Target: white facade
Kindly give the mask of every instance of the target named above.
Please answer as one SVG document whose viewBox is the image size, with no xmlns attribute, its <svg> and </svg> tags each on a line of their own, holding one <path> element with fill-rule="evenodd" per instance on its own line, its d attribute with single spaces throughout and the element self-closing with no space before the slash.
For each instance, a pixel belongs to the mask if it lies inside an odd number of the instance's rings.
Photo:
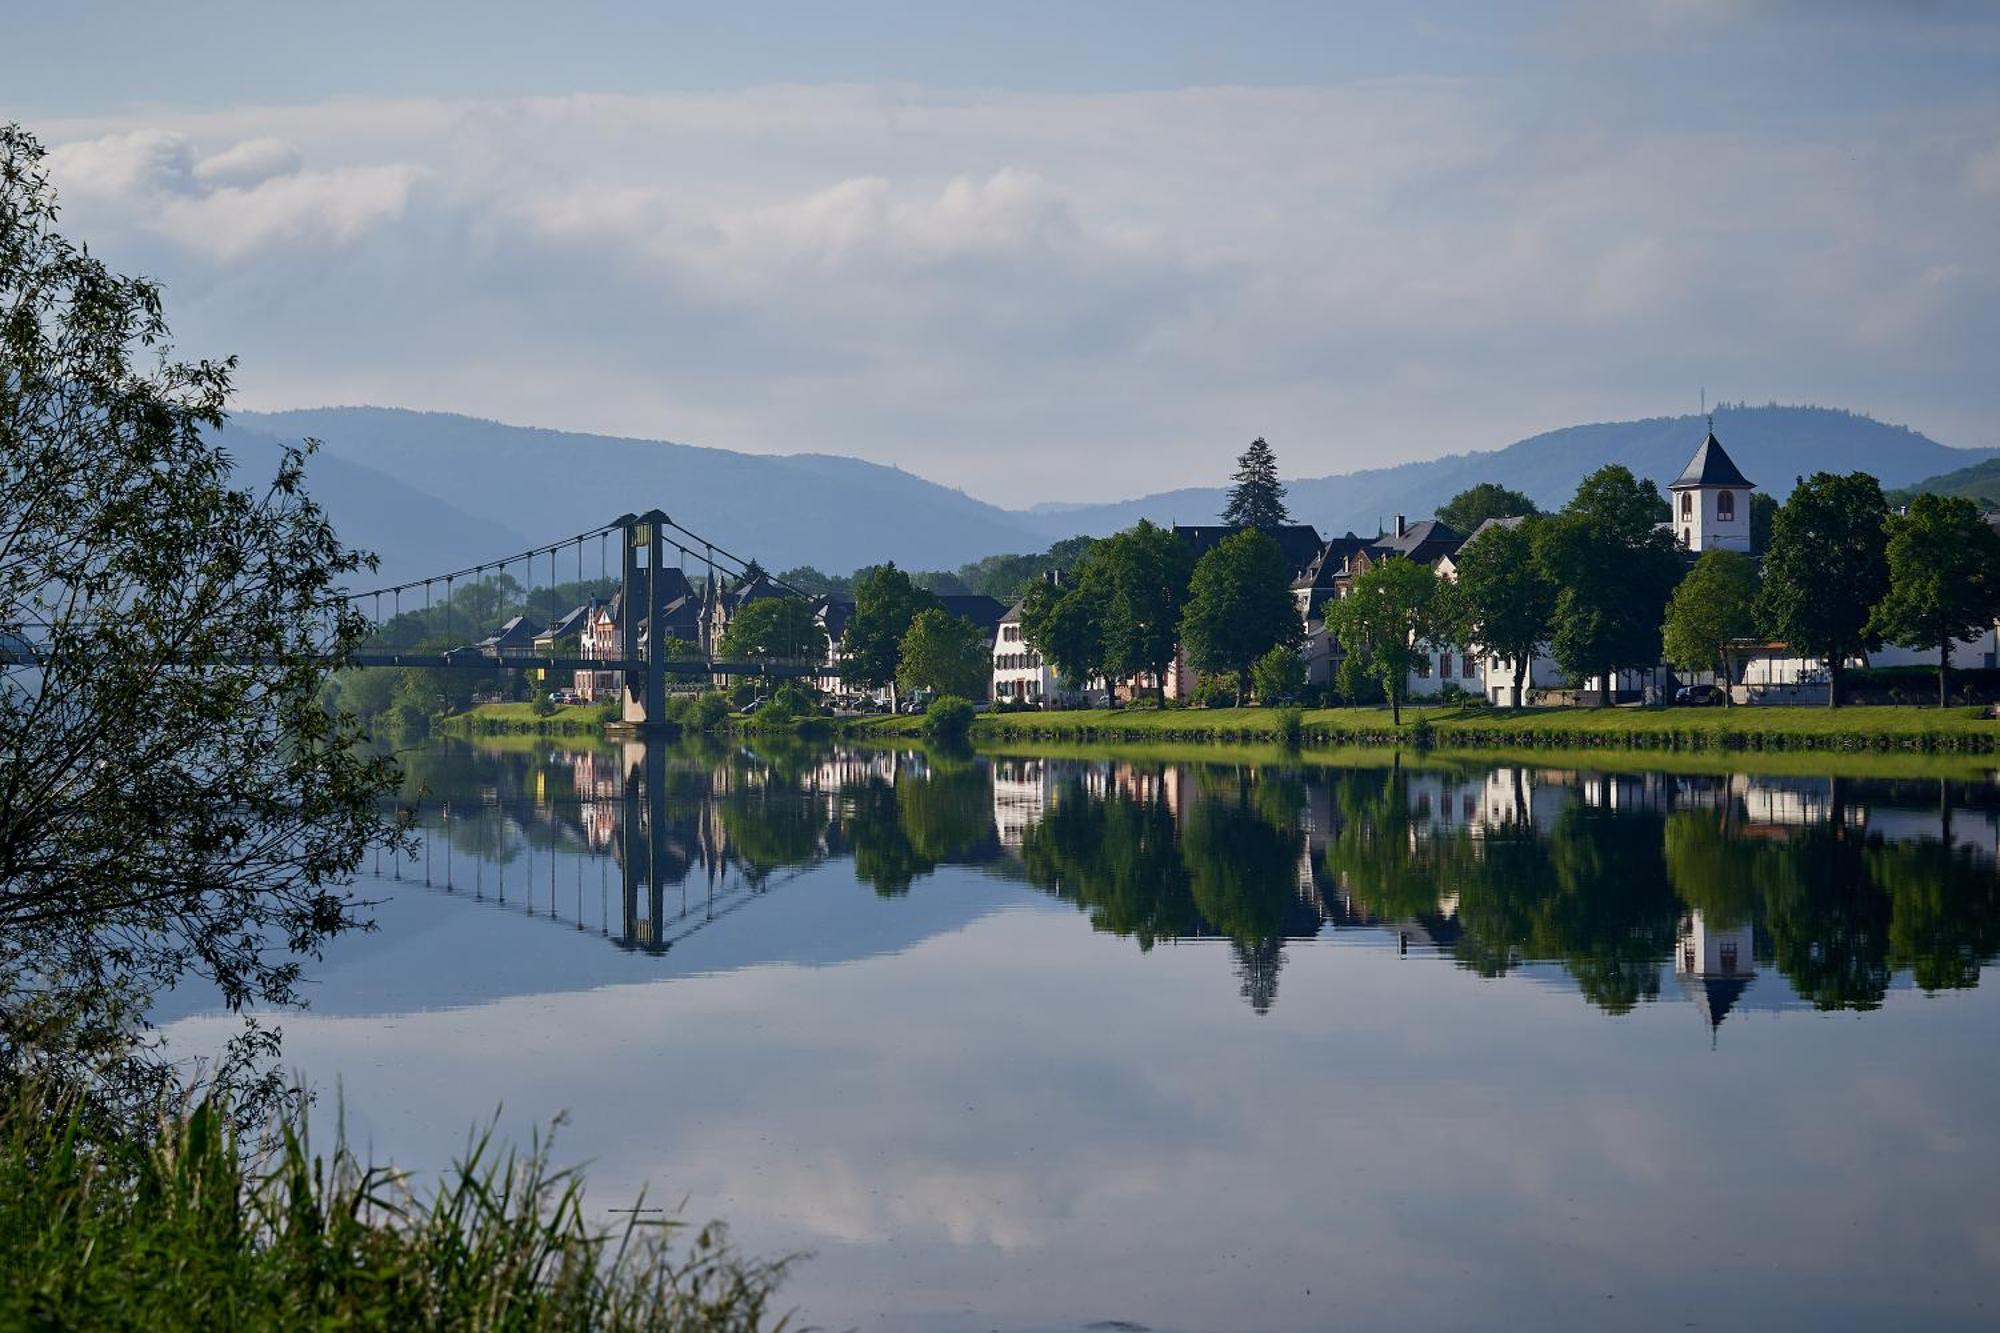
<svg viewBox="0 0 2000 1333">
<path fill-rule="evenodd" d="M 1698 552 L 1714 549 L 1734 550 L 1747 554 L 1751 551 L 1750 521 L 1750 494 L 1753 487 L 1721 486 L 1683 486 L 1677 483 L 1671 490 L 1674 526 L 1685 548 Z"/>
<path fill-rule="evenodd" d="M 1018 703 L 1044 704 L 1068 701 L 1074 692 L 1065 690 L 1054 670 L 1045 662 L 1042 654 L 1024 639 L 1017 608 L 1002 619 L 996 631 L 992 652 L 992 699 L 995 704 Z"/>
</svg>

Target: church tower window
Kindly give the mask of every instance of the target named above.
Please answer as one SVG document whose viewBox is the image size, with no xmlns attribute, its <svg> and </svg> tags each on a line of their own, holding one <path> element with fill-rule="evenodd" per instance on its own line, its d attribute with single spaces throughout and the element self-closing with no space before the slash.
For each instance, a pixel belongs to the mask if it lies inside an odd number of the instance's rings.
<svg viewBox="0 0 2000 1333">
<path fill-rule="evenodd" d="M 1734 492 L 1727 490 L 1723 490 L 1718 493 L 1717 500 L 1717 517 L 1719 521 L 1733 521 L 1735 517 L 1735 507 Z"/>
</svg>

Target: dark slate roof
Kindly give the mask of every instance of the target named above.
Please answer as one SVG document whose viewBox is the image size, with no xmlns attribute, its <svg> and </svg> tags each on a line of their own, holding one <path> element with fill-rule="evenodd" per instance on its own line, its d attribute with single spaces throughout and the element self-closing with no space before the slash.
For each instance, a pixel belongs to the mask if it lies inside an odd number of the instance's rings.
<svg viewBox="0 0 2000 1333">
<path fill-rule="evenodd" d="M 1019 623 L 1023 617 L 1025 606 L 1025 596 L 1016 600 L 1007 610 L 1001 618 L 1000 624 L 1012 623 Z"/>
<path fill-rule="evenodd" d="M 854 604 L 851 599 L 833 595 L 823 595 L 815 600 L 815 614 L 831 639 L 837 641 L 843 638 L 845 627 L 854 612 Z"/>
<path fill-rule="evenodd" d="M 1457 550 L 1464 543 L 1461 535 L 1447 524 L 1435 519 L 1427 519 L 1407 524 L 1402 537 L 1391 533 L 1383 534 L 1369 544 L 1372 552 L 1388 555 L 1398 555 L 1426 563 Z"/>
<path fill-rule="evenodd" d="M 1007 608 L 995 598 L 981 594 L 949 594 L 937 596 L 937 601 L 948 614 L 970 620 L 978 627 L 989 634 L 996 629 Z"/>
<path fill-rule="evenodd" d="M 1279 546 L 1288 567 L 1295 576 L 1310 566 L 1321 549 L 1322 540 L 1316 529 L 1308 524 L 1287 524 L 1267 531 Z M 1172 529 L 1176 535 L 1189 544 L 1196 559 L 1228 537 L 1243 529 L 1238 525 L 1205 525 L 1191 526 L 1177 525 Z"/>
<path fill-rule="evenodd" d="M 1681 475 L 1670 485 L 1669 490 L 1703 487 L 1753 488 L 1754 484 L 1744 477 L 1711 430 Z"/>
<path fill-rule="evenodd" d="M 1370 541 L 1350 533 L 1327 540 L 1315 556 L 1293 581 L 1293 589 L 1313 588 L 1325 589 L 1334 587 L 1349 558 L 1370 546 Z"/>
<path fill-rule="evenodd" d="M 1701 1014 L 1713 1031 L 1717 1029 L 1748 987 L 1750 978 L 1740 975 L 1731 977 L 1707 976 L 1682 976 L 1682 983 Z"/>
<path fill-rule="evenodd" d="M 506 648 L 530 646 L 535 638 L 534 631 L 524 616 L 515 616 L 506 621 L 496 633 L 480 641 L 480 646 Z"/>
<path fill-rule="evenodd" d="M 1511 516 L 1500 518 L 1489 518 L 1481 522 L 1465 540 L 1464 545 L 1468 545 L 1493 528 L 1517 529 L 1525 520 L 1525 516 Z"/>
<path fill-rule="evenodd" d="M 558 639 L 581 632 L 588 615 L 597 604 L 595 598 L 592 601 L 576 606 L 553 622 L 538 635 L 537 639 Z"/>
</svg>

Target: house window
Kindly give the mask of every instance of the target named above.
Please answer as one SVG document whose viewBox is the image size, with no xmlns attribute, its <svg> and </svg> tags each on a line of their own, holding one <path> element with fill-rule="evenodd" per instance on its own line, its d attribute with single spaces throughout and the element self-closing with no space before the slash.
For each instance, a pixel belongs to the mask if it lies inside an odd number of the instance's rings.
<svg viewBox="0 0 2000 1333">
<path fill-rule="evenodd" d="M 1452 655 L 1448 653 L 1440 653 L 1439 660 L 1440 677 L 1444 679 L 1450 679 L 1453 674 L 1453 662 Z"/>
<path fill-rule="evenodd" d="M 1717 517 L 1719 521 L 1733 521 L 1735 517 L 1735 504 L 1733 492 L 1726 490 L 1719 492 L 1717 500 Z"/>
<path fill-rule="evenodd" d="M 1735 975 L 1738 965 L 1738 951 L 1737 942 L 1733 940 L 1726 940 L 1721 943 L 1719 952 L 1721 969 L 1725 976 Z"/>
<path fill-rule="evenodd" d="M 1463 654 L 1461 661 L 1461 675 L 1465 678 L 1470 679 L 1476 674 L 1474 657 L 1470 654 Z"/>
<path fill-rule="evenodd" d="M 1683 491 L 1680 496 L 1680 509 L 1683 520 L 1692 519 L 1692 492 Z"/>
</svg>

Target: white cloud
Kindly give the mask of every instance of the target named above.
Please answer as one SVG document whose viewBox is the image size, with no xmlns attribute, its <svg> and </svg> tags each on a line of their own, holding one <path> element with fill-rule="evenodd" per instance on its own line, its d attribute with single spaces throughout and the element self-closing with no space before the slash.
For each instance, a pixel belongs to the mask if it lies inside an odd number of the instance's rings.
<svg viewBox="0 0 2000 1333">
<path fill-rule="evenodd" d="M 850 452 L 902 465 L 1002 501 L 1113 495 L 1214 480 L 1249 435 L 1268 434 L 1301 475 L 1499 444 L 1540 428 L 1674 407 L 1691 381 L 1753 399 L 1834 396 L 1967 444 L 1991 443 L 2000 387 L 1937 370 L 2000 334 L 1987 253 L 1996 215 L 1990 102 L 1817 122 L 1634 124 L 1553 113 L 1516 84 L 1411 77 L 1320 89 L 1198 89 L 1106 95 L 935 92 L 903 87 L 780 87 L 737 92 L 250 108 L 42 126 L 76 226 L 101 252 L 164 278 L 183 345 L 243 350 L 245 406 L 362 399 L 757 450 Z"/>
<path fill-rule="evenodd" d="M 198 162 L 193 173 L 196 180 L 211 186 L 252 186 L 271 177 L 296 172 L 302 163 L 299 150 L 284 139 L 263 137 L 243 141 Z"/>
</svg>

